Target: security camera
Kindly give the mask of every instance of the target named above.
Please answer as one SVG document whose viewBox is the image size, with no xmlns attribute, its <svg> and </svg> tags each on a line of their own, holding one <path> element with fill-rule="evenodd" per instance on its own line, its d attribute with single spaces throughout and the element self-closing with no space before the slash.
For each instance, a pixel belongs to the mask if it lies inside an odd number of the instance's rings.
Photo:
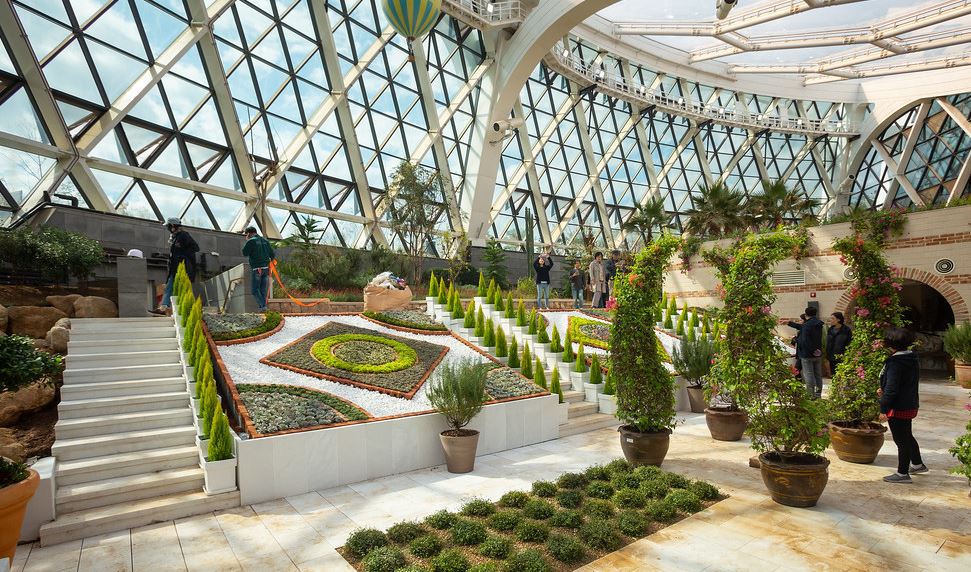
<svg viewBox="0 0 971 572">
<path fill-rule="evenodd" d="M 736 6 L 738 0 L 716 0 L 716 18 L 720 20 L 726 18 L 731 10 Z"/>
<path fill-rule="evenodd" d="M 521 118 L 511 118 L 513 119 L 502 120 L 494 122 L 492 128 L 494 133 L 503 133 L 512 130 L 516 130 L 524 125 L 524 120 Z"/>
</svg>

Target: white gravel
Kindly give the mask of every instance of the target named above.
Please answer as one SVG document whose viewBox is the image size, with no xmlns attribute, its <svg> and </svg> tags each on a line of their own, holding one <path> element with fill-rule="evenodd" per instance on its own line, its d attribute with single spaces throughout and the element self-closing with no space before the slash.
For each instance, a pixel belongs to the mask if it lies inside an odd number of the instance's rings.
<svg viewBox="0 0 971 572">
<path fill-rule="evenodd" d="M 431 406 L 426 395 L 426 389 L 435 378 L 435 374 L 423 385 L 411 400 L 403 399 L 262 364 L 259 360 L 284 346 L 330 322 L 346 324 L 403 338 L 413 339 L 448 347 L 449 351 L 443 361 L 453 362 L 465 358 L 476 358 L 486 361 L 484 356 L 451 336 L 414 334 L 395 330 L 381 326 L 357 316 L 314 316 L 286 317 L 284 327 L 273 336 L 251 343 L 220 347 L 219 351 L 227 368 L 235 383 L 252 384 L 279 384 L 303 387 L 324 391 L 351 401 L 361 407 L 372 416 L 379 417 L 430 410 Z"/>
</svg>

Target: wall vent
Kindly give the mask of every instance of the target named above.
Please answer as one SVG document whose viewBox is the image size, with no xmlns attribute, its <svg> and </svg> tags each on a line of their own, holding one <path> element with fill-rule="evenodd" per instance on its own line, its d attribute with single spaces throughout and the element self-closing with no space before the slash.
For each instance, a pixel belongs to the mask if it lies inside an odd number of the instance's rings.
<svg viewBox="0 0 971 572">
<path fill-rule="evenodd" d="M 772 284 L 776 286 L 798 286 L 806 284 L 805 272 L 801 270 L 796 271 L 782 271 L 772 273 L 771 278 Z"/>
<path fill-rule="evenodd" d="M 940 274 L 947 274 L 951 273 L 954 269 L 954 263 L 951 259 L 943 258 L 936 261 L 935 266 L 935 270 Z"/>
<path fill-rule="evenodd" d="M 850 282 L 855 281 L 856 277 L 856 273 L 854 269 L 847 267 L 843 272 L 843 276 L 845 280 Z"/>
</svg>

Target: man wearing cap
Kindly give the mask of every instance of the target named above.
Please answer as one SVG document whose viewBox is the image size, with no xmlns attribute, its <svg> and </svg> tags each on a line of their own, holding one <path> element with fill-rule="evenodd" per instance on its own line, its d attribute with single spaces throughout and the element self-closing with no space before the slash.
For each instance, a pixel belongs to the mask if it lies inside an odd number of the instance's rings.
<svg viewBox="0 0 971 572">
<path fill-rule="evenodd" d="M 275 253 L 269 242 L 264 238 L 258 235 L 255 227 L 251 226 L 246 228 L 244 233 L 247 239 L 242 249 L 242 253 L 248 257 L 252 273 L 252 294 L 256 300 L 259 312 L 265 312 L 269 286 L 269 266 L 271 261 L 275 259 Z"/>
<path fill-rule="evenodd" d="M 181 228 L 182 224 L 180 219 L 173 217 L 166 220 L 165 227 L 170 233 L 169 241 L 170 245 L 170 255 L 168 265 L 168 273 L 166 287 L 159 308 L 152 312 L 158 314 L 168 314 L 175 276 L 180 264 L 185 262 L 185 267 L 190 280 L 194 280 L 196 269 L 196 254 L 199 250 L 199 246 L 189 233 Z"/>
</svg>

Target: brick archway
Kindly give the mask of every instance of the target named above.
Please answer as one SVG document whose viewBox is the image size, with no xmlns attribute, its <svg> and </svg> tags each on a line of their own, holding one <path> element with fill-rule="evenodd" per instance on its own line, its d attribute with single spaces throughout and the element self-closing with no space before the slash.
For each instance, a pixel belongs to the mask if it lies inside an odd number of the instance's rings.
<svg viewBox="0 0 971 572">
<path fill-rule="evenodd" d="M 967 304 L 958 292 L 942 278 L 924 271 L 911 268 L 898 268 L 892 272 L 896 277 L 913 280 L 929 286 L 941 294 L 950 305 L 955 318 L 955 322 L 959 324 L 971 320 Z M 841 311 L 849 317 L 847 313 L 852 301 L 848 288 L 842 295 L 835 306 L 835 311 Z"/>
</svg>

